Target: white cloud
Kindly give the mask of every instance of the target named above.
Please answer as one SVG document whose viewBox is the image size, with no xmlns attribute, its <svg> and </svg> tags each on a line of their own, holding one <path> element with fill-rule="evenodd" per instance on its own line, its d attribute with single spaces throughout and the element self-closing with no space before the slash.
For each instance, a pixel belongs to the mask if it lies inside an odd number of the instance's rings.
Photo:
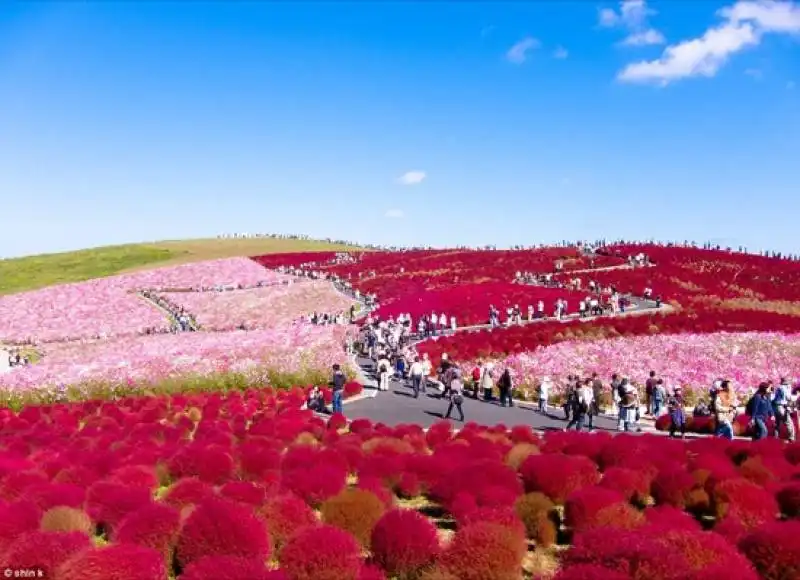
<svg viewBox="0 0 800 580">
<path fill-rule="evenodd" d="M 522 64 L 527 60 L 528 54 L 531 50 L 538 48 L 540 44 L 537 39 L 530 37 L 525 37 L 510 48 L 506 54 L 506 58 L 511 62 L 517 64 Z"/>
<path fill-rule="evenodd" d="M 719 25 L 709 28 L 701 37 L 688 40 L 667 47 L 659 59 L 631 63 L 618 74 L 618 80 L 629 82 L 653 82 L 664 85 L 683 78 L 700 77 L 713 77 L 732 55 L 759 44 L 764 34 L 769 33 L 800 34 L 800 7 L 795 2 L 772 0 L 741 0 L 730 6 L 719 10 L 718 14 L 724 21 Z"/>
<path fill-rule="evenodd" d="M 733 23 L 752 22 L 763 32 L 786 33 L 796 34 L 800 32 L 800 5 L 790 1 L 764 0 L 742 0 L 730 7 L 724 8 L 719 11 L 719 15 Z"/>
<path fill-rule="evenodd" d="M 400 177 L 398 181 L 404 185 L 415 185 L 419 184 L 426 179 L 427 175 L 425 171 L 413 170 L 407 172 Z"/>
<path fill-rule="evenodd" d="M 718 27 L 707 30 L 702 37 L 689 40 L 667 47 L 661 57 L 652 61 L 642 61 L 628 65 L 618 75 L 619 80 L 629 82 L 656 82 L 663 85 L 682 78 L 699 76 L 713 77 L 726 62 L 731 55 L 749 46 L 756 45 L 760 40 L 757 32 L 749 23 L 739 24 L 728 23 Z"/>
<path fill-rule="evenodd" d="M 648 26 L 648 18 L 658 13 L 656 11 L 648 7 L 645 0 L 624 0 L 620 3 L 618 12 L 613 9 L 607 8 L 599 11 L 599 26 L 607 28 L 617 27 L 628 29 L 629 35 L 620 43 L 624 46 L 645 46 L 665 43 L 664 36 L 658 31 Z"/>
<path fill-rule="evenodd" d="M 616 26 L 619 22 L 619 18 L 616 12 L 612 9 L 606 8 L 599 11 L 599 26 L 608 28 Z"/>
<path fill-rule="evenodd" d="M 568 58 L 569 54 L 569 53 L 564 47 L 560 46 L 559 46 L 554 50 L 553 55 L 553 57 L 557 59 L 564 59 Z"/>
<path fill-rule="evenodd" d="M 386 218 L 395 219 L 402 219 L 405 215 L 404 211 L 400 209 L 390 209 L 384 214 Z"/>
<path fill-rule="evenodd" d="M 643 31 L 632 33 L 621 42 L 622 45 L 627 46 L 642 46 L 659 45 L 663 44 L 667 41 L 661 32 L 651 28 Z"/>
<path fill-rule="evenodd" d="M 481 37 L 486 37 L 490 35 L 495 31 L 496 27 L 493 25 L 488 25 L 488 26 L 483 27 L 480 33 Z"/>
<path fill-rule="evenodd" d="M 753 78 L 754 79 L 759 80 L 763 78 L 763 73 L 760 69 L 750 68 L 749 68 L 744 71 L 744 74 Z"/>
</svg>

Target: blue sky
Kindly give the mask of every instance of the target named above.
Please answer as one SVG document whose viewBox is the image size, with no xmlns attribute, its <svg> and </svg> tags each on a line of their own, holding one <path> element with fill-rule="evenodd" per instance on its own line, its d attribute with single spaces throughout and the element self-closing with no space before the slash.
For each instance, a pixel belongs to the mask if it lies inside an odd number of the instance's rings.
<svg viewBox="0 0 800 580">
<path fill-rule="evenodd" d="M 797 223 L 800 206 L 800 4 L 781 2 L 585 2 L 416 2 L 136 3 L 68 2 L 4 4 L 0 10 L 0 257 L 135 241 L 211 236 L 221 232 L 296 232 L 386 244 L 516 244 L 601 236 L 672 239 L 712 238 L 755 247 L 800 251 Z"/>
</svg>

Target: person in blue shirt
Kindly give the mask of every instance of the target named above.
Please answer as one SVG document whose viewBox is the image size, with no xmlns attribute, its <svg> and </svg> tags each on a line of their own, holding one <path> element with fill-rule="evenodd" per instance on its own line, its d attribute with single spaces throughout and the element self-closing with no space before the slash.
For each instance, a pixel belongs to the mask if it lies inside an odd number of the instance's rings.
<svg viewBox="0 0 800 580">
<path fill-rule="evenodd" d="M 759 386 L 757 391 L 749 401 L 747 407 L 747 412 L 751 419 L 751 424 L 753 427 L 753 440 L 755 441 L 768 437 L 768 432 L 767 423 L 770 417 L 774 417 L 774 409 L 769 395 L 770 387 L 769 383 L 762 382 Z"/>
</svg>

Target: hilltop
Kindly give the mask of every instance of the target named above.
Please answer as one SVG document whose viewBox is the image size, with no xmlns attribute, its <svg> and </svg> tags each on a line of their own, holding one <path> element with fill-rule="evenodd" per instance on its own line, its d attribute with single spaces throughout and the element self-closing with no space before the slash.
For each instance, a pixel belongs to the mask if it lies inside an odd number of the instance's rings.
<svg viewBox="0 0 800 580">
<path fill-rule="evenodd" d="M 111 275 L 164 266 L 214 259 L 242 256 L 262 255 L 272 253 L 351 250 L 357 247 L 314 240 L 271 238 L 213 238 L 203 239 L 167 241 L 109 246 L 60 253 L 44 254 L 4 260 L 0 260 L 0 295 L 15 293 L 63 283 L 78 282 Z"/>
</svg>

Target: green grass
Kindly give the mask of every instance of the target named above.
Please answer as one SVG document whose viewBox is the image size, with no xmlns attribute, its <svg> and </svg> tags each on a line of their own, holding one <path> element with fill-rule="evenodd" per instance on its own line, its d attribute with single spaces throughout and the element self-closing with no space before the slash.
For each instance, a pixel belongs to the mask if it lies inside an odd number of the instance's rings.
<svg viewBox="0 0 800 580">
<path fill-rule="evenodd" d="M 213 259 L 274 253 L 341 250 L 351 250 L 355 247 L 309 240 L 269 239 L 255 239 L 205 239 L 110 246 L 77 251 L 0 260 L 0 295 L 36 289 L 57 284 L 83 281 L 115 274 L 136 271 L 156 267 Z"/>
</svg>

